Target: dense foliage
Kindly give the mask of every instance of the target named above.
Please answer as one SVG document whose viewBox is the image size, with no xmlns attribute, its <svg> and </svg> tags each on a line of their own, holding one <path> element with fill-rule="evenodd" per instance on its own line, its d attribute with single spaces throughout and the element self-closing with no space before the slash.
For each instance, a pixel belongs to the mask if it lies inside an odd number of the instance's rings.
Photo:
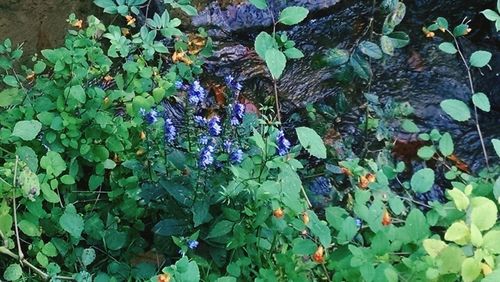
<svg viewBox="0 0 500 282">
<path fill-rule="evenodd" d="M 500 141 L 494 138 L 491 144 L 482 139 L 478 111 L 491 111 L 487 94 L 474 92 L 471 69 L 487 67 L 493 54 L 479 50 L 466 57 L 458 41 L 470 32 L 466 21 L 452 28 L 444 17 L 424 29 L 426 37 L 449 36 L 438 48 L 448 54 L 459 54 L 471 81 L 471 101 L 448 99 L 441 102 L 442 110 L 459 123 L 473 118 L 483 145 L 486 168 L 472 173 L 454 155 L 455 141 L 450 133 L 438 131 L 422 132 L 411 119 L 412 109 L 407 103 L 383 102 L 369 90 L 374 60 L 395 55 L 395 49 L 409 45 L 408 34 L 394 29 L 402 22 L 407 7 L 400 1 L 383 1 L 372 9 L 380 12 L 382 31 L 374 32 L 376 17 L 372 17 L 365 31 L 349 50 L 338 48 L 330 50 L 324 57 L 344 83 L 366 82 L 367 114 L 359 126 L 378 141 L 376 149 L 356 155 L 349 144 L 326 145 L 315 129 L 301 126 L 285 132 L 282 127 L 277 84 L 289 60 L 305 56 L 278 26 L 299 24 L 309 15 L 306 8 L 290 6 L 277 15 L 272 32 L 261 32 L 255 37 L 255 51 L 266 64 L 274 84 L 275 107 L 263 107 L 258 111 L 241 96 L 242 84 L 231 76 L 220 78 L 216 87 L 203 81 L 203 60 L 212 53 L 212 41 L 203 29 L 187 35 L 180 30 L 181 20 L 170 15 L 174 8 L 192 16 L 197 10 L 186 0 L 162 0 L 169 9 L 145 19 L 151 0 L 94 0 L 105 12 L 123 16 L 122 25 L 106 25 L 92 15 L 84 21 L 70 14 L 68 22 L 71 28 L 61 48 L 41 51 L 41 57 L 34 56 L 30 67 L 18 65 L 23 51 L 6 39 L 0 45 L 0 238 L 0 272 L 5 281 L 301 281 L 500 281 L 500 225 L 497 218 L 500 201 Z M 393 155 L 395 129 L 417 134 L 421 144 L 416 165 L 398 159 Z M 488 9 L 482 13 L 498 27 L 500 0 L 496 12 Z M 250 0 L 258 9 L 267 9 L 267 0 Z M 489 147 L 493 147 L 498 156 L 488 156 Z"/>
</svg>

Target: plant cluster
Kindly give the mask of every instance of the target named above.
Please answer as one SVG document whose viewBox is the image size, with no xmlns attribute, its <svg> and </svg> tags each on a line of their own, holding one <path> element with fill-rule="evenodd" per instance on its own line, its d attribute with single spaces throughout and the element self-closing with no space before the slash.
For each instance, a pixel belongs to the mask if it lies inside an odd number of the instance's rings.
<svg viewBox="0 0 500 282">
<path fill-rule="evenodd" d="M 342 154 L 324 142 L 316 130 L 302 126 L 284 132 L 281 122 L 277 84 L 289 60 L 304 56 L 278 25 L 294 25 L 306 19 L 309 11 L 300 7 L 289 7 L 280 12 L 271 33 L 261 32 L 255 39 L 255 50 L 266 64 L 273 79 L 276 112 L 263 107 L 259 113 L 252 112 L 241 96 L 242 84 L 229 75 L 214 86 L 201 80 L 203 59 L 211 54 L 212 44 L 203 29 L 194 34 L 182 33 L 179 18 L 172 18 L 168 9 L 147 18 L 152 0 L 94 0 L 105 12 L 123 16 L 123 25 L 106 25 L 91 15 L 85 22 L 71 15 L 67 21 L 72 27 L 61 48 L 41 51 L 42 58 L 34 57 L 32 67 L 18 65 L 23 51 L 6 39 L 0 46 L 0 190 L 0 270 L 5 281 L 301 281 L 317 280 L 332 281 L 499 281 L 500 227 L 497 214 L 500 201 L 500 167 L 486 160 L 500 158 L 500 140 L 491 141 L 498 156 L 485 155 L 487 167 L 474 174 L 458 164 L 453 137 L 436 129 L 423 133 L 411 119 L 412 108 L 407 104 L 382 103 L 368 89 L 366 118 L 360 125 L 384 145 L 364 155 Z M 386 11 L 379 45 L 367 40 L 355 42 L 351 50 L 336 49 L 330 57 L 342 71 L 353 71 L 362 79 L 371 80 L 371 59 L 378 59 L 409 43 L 406 35 L 393 29 L 402 21 L 406 9 L 402 2 L 383 0 L 379 11 Z M 488 112 L 490 107 L 485 94 L 475 92 L 471 68 L 487 66 L 492 53 L 477 51 L 466 61 L 458 40 L 469 31 L 466 22 L 451 30 L 443 17 L 424 30 L 428 35 L 440 29 L 454 39 L 438 46 L 446 53 L 459 54 L 468 71 L 477 128 L 484 148 L 488 146 L 481 136 L 477 109 Z M 393 155 L 392 125 L 419 134 L 418 165 L 399 160 Z M 458 122 L 471 119 L 470 109 L 464 101 L 446 100 L 441 103 L 443 110 Z M 180 9 L 189 15 L 197 12 L 187 0 L 163 1 L 173 9 Z M 267 9 L 266 0 L 250 0 L 258 9 Z M 372 36 L 374 18 L 363 36 Z"/>
</svg>

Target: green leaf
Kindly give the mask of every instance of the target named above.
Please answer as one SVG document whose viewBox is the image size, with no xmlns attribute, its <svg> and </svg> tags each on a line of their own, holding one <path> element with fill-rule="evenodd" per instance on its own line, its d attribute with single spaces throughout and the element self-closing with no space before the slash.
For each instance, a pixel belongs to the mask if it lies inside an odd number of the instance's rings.
<svg viewBox="0 0 500 282">
<path fill-rule="evenodd" d="M 329 50 L 326 55 L 325 60 L 327 64 L 333 67 L 339 66 L 344 64 L 348 62 L 349 60 L 350 55 L 348 51 L 343 49 L 334 48 Z"/>
<path fill-rule="evenodd" d="M 490 9 L 486 9 L 481 12 L 488 20 L 492 21 L 496 21 L 500 19 L 500 15 L 496 12 Z"/>
<path fill-rule="evenodd" d="M 433 170 L 428 168 L 423 168 L 425 169 L 418 170 L 412 177 L 410 183 L 413 190 L 418 193 L 424 193 L 430 190 L 432 187 L 434 183 L 435 175 Z"/>
<path fill-rule="evenodd" d="M 226 220 L 222 220 L 213 226 L 213 227 L 208 234 L 206 238 L 208 239 L 210 238 L 214 238 L 223 236 L 231 232 L 234 225 L 234 222 Z"/>
<path fill-rule="evenodd" d="M 424 241 L 423 239 L 423 244 L 424 248 L 429 255 L 430 257 L 435 258 L 443 249 L 447 247 L 447 244 L 444 242 L 440 240 L 434 239 L 425 239 Z"/>
<path fill-rule="evenodd" d="M 21 266 L 18 264 L 10 264 L 5 270 L 3 274 L 4 279 L 7 281 L 15 281 L 21 278 L 21 277 L 23 273 Z"/>
<path fill-rule="evenodd" d="M 267 1 L 265 0 L 250 0 L 250 4 L 251 3 L 256 7 L 259 9 L 263 10 L 267 8 L 268 4 L 267 6 Z"/>
<path fill-rule="evenodd" d="M 490 252 L 490 253 L 495 254 L 500 254 L 500 230 L 492 230 L 488 232 L 483 236 L 483 243 L 482 247 Z"/>
<path fill-rule="evenodd" d="M 266 56 L 266 52 L 271 49 L 277 45 L 276 40 L 270 35 L 266 32 L 261 32 L 256 38 L 255 40 L 254 47 L 257 53 L 261 59 L 265 60 Z"/>
<path fill-rule="evenodd" d="M 494 147 L 494 149 L 498 157 L 499 156 L 500 158 L 500 140 L 498 139 L 492 139 L 491 141 Z"/>
<path fill-rule="evenodd" d="M 296 255 L 301 255 L 299 256 L 306 255 L 310 255 L 314 253 L 316 251 L 317 247 L 316 243 L 308 239 L 307 239 L 298 238 L 294 239 L 292 243 L 293 247 L 292 248 L 292 252 Z"/>
<path fill-rule="evenodd" d="M 85 103 L 86 99 L 86 96 L 85 91 L 81 85 L 70 86 L 69 93 L 70 97 L 74 98 L 76 100 L 81 103 Z"/>
<path fill-rule="evenodd" d="M 285 54 L 287 58 L 292 59 L 299 59 L 305 56 L 304 55 L 298 48 L 293 47 L 285 50 L 284 53 Z"/>
<path fill-rule="evenodd" d="M 43 72 L 45 70 L 46 66 L 46 64 L 42 61 L 37 61 L 34 66 L 34 67 L 33 71 L 34 69 L 35 74 L 39 74 Z"/>
<path fill-rule="evenodd" d="M 478 92 L 473 95 L 472 98 L 474 105 L 480 109 L 485 112 L 489 112 L 490 110 L 490 102 L 488 98 L 484 93 Z"/>
<path fill-rule="evenodd" d="M 398 32 L 393 32 L 388 35 L 389 38 L 392 42 L 392 46 L 393 44 L 394 48 L 402 48 L 409 44 L 410 40 L 408 34 L 404 33 L 406 32 L 396 31 Z"/>
<path fill-rule="evenodd" d="M 453 29 L 453 32 L 454 36 L 458 37 L 461 36 L 468 34 L 469 30 L 468 32 L 469 26 L 466 24 L 461 24 L 457 26 Z"/>
<path fill-rule="evenodd" d="M 281 11 L 278 22 L 282 23 L 286 25 L 294 25 L 301 22 L 302 21 L 306 18 L 309 12 L 306 8 L 296 6 L 292 6 L 286 8 Z"/>
<path fill-rule="evenodd" d="M 448 190 L 447 192 L 450 196 L 452 199 L 456 207 L 459 211 L 465 211 L 468 207 L 470 203 L 469 198 L 460 190 L 456 188 L 451 189 L 453 190 Z"/>
<path fill-rule="evenodd" d="M 467 105 L 463 102 L 459 100 L 453 99 L 446 99 L 441 102 L 440 105 L 443 110 L 455 120 L 460 121 L 465 121 L 469 120 L 471 116 L 470 111 Z"/>
<path fill-rule="evenodd" d="M 34 140 L 42 128 L 42 124 L 38 121 L 34 120 L 23 120 L 25 121 L 20 121 L 15 124 L 14 129 L 12 133 L 13 136 L 16 136 L 26 141 Z"/>
<path fill-rule="evenodd" d="M 309 210 L 307 213 L 309 217 L 310 221 L 307 225 L 310 229 L 312 234 L 315 236 L 317 236 L 321 244 L 325 247 L 329 247 L 331 243 L 332 238 L 331 236 L 330 229 L 327 225 L 326 222 L 320 221 L 318 217 L 314 212 Z"/>
<path fill-rule="evenodd" d="M 23 100 L 23 96 L 22 92 L 20 92 L 18 88 L 7 88 L 7 89 L 0 91 L 0 107 L 7 107 L 13 105 L 20 104 Z"/>
<path fill-rule="evenodd" d="M 96 253 L 94 249 L 92 248 L 87 248 L 82 251 L 81 260 L 82 263 L 85 267 L 89 265 L 94 261 L 96 257 Z"/>
<path fill-rule="evenodd" d="M 339 234 L 337 235 L 337 239 L 339 244 L 345 244 L 350 242 L 355 236 L 358 232 L 358 227 L 356 223 L 356 221 L 353 217 L 349 216 L 349 217 L 345 218 L 342 223 Z"/>
<path fill-rule="evenodd" d="M 441 274 L 458 273 L 461 269 L 462 262 L 464 261 L 465 257 L 464 253 L 462 249 L 458 247 L 450 245 L 443 249 L 438 255 L 435 260 Z"/>
<path fill-rule="evenodd" d="M 26 219 L 22 219 L 18 224 L 19 229 L 25 234 L 28 236 L 33 237 L 40 236 L 41 234 L 41 232 L 36 224 Z"/>
<path fill-rule="evenodd" d="M 49 151 L 46 155 L 41 158 L 40 162 L 40 166 L 46 170 L 49 175 L 59 176 L 62 172 L 66 170 L 66 164 L 64 160 L 62 158 L 60 154 L 54 151 Z"/>
<path fill-rule="evenodd" d="M 481 50 L 473 53 L 472 54 L 470 57 L 469 61 L 471 65 L 471 66 L 480 68 L 486 66 L 489 62 L 491 59 L 492 55 L 490 52 Z"/>
<path fill-rule="evenodd" d="M 115 229 L 113 229 L 105 232 L 104 239 L 106 243 L 107 248 L 111 250 L 118 250 L 124 247 L 127 241 L 127 233 L 125 232 L 121 232 Z"/>
<path fill-rule="evenodd" d="M 423 146 L 417 151 L 417 155 L 424 160 L 428 160 L 432 158 L 436 152 L 434 146 Z"/>
<path fill-rule="evenodd" d="M 437 23 L 438 28 L 447 29 L 448 29 L 449 25 L 447 20 L 446 19 L 442 17 L 438 17 L 436 21 L 436 25 Z"/>
<path fill-rule="evenodd" d="M 406 209 L 404 204 L 402 200 L 398 197 L 394 197 L 396 196 L 392 197 L 389 197 L 389 204 L 390 208 L 394 214 L 398 215 L 402 214 L 405 210 Z"/>
<path fill-rule="evenodd" d="M 326 148 L 321 138 L 313 129 L 306 127 L 299 127 L 295 129 L 301 145 L 313 156 L 322 159 L 326 158 L 327 154 L 326 153 Z"/>
<path fill-rule="evenodd" d="M 444 157 L 449 156 L 453 153 L 454 149 L 454 144 L 451 135 L 447 132 L 443 134 L 439 141 L 439 149 L 443 155 Z"/>
<path fill-rule="evenodd" d="M 70 175 L 63 175 L 60 179 L 63 184 L 70 185 L 75 184 L 75 179 Z"/>
<path fill-rule="evenodd" d="M 350 58 L 349 62 L 354 71 L 361 79 L 368 80 L 372 75 L 371 67 L 368 61 L 362 57 L 356 54 L 355 54 Z"/>
<path fill-rule="evenodd" d="M 159 235 L 164 236 L 171 236 L 184 234 L 188 227 L 188 225 L 187 221 L 183 220 L 173 219 L 164 219 L 157 223 L 153 228 L 153 232 Z"/>
<path fill-rule="evenodd" d="M 383 35 L 382 37 L 381 35 L 380 42 L 381 48 L 384 53 L 389 55 L 393 57 L 394 53 L 395 48 L 393 40 L 389 37 L 385 35 Z"/>
<path fill-rule="evenodd" d="M 9 86 L 14 87 L 18 87 L 18 82 L 16 78 L 17 77 L 15 77 L 11 75 L 7 75 L 3 78 L 3 82 Z"/>
<path fill-rule="evenodd" d="M 427 222 L 426 218 L 423 213 L 419 210 L 415 208 L 411 210 L 406 219 L 405 228 L 410 237 L 413 242 L 417 242 L 429 236 L 430 235 L 429 226 Z"/>
<path fill-rule="evenodd" d="M 449 42 L 442 42 L 438 47 L 440 50 L 444 52 L 449 54 L 453 54 L 457 53 L 457 49 L 455 48 L 454 44 L 453 44 Z"/>
<path fill-rule="evenodd" d="M 495 225 L 497 217 L 498 210 L 496 204 L 491 200 L 487 198 L 483 197 L 475 197 L 471 199 L 471 212 L 470 214 L 471 222 L 477 226 L 479 230 L 483 231 L 491 228 Z"/>
<path fill-rule="evenodd" d="M 59 222 L 60 226 L 74 238 L 79 239 L 84 228 L 84 221 L 82 217 L 78 214 L 77 213 L 75 208 L 72 204 L 68 204 L 70 205 L 67 205 L 63 215 L 60 217 Z"/>
<path fill-rule="evenodd" d="M 57 254 L 57 250 L 53 243 L 49 242 L 47 243 L 46 243 L 42 249 L 42 253 L 47 256 L 50 257 L 56 257 L 58 253 Z"/>
<path fill-rule="evenodd" d="M 388 15 L 386 17 L 383 25 L 382 32 L 386 35 L 393 32 L 395 27 L 400 24 L 404 17 L 406 12 L 406 7 L 404 3 L 399 1 L 395 9 Z"/>
<path fill-rule="evenodd" d="M 461 275 L 464 282 L 471 282 L 473 281 L 480 275 L 481 271 L 481 261 L 477 259 L 470 257 L 464 260 L 461 266 Z"/>
<path fill-rule="evenodd" d="M 364 54 L 374 59 L 381 59 L 383 55 L 382 52 L 382 51 L 378 45 L 372 42 L 368 41 L 362 41 L 359 45 L 359 50 Z"/>
<path fill-rule="evenodd" d="M 460 245 L 465 245 L 468 241 L 467 239 L 469 238 L 470 234 L 469 228 L 467 226 L 464 221 L 459 221 L 454 223 L 446 230 L 445 237 L 444 235 L 445 240 L 454 242 Z"/>
<path fill-rule="evenodd" d="M 36 172 L 38 168 L 38 158 L 35 152 L 32 148 L 25 146 L 21 146 L 23 147 L 19 147 L 16 151 L 16 154 L 19 156 L 20 160 L 24 161 L 32 172 Z"/>
<path fill-rule="evenodd" d="M 273 48 L 266 51 L 265 58 L 266 64 L 271 73 L 271 74 L 274 80 L 279 79 L 279 78 L 282 74 L 286 66 L 286 58 L 282 51 Z"/>
<path fill-rule="evenodd" d="M 401 126 L 404 131 L 411 133 L 416 133 L 420 131 L 420 130 L 416 124 L 411 120 L 407 119 L 404 119 L 402 122 Z"/>
<path fill-rule="evenodd" d="M 46 200 L 50 203 L 59 203 L 60 201 L 59 195 L 51 189 L 49 185 L 47 184 L 41 186 L 41 190 L 44 198 Z"/>
</svg>

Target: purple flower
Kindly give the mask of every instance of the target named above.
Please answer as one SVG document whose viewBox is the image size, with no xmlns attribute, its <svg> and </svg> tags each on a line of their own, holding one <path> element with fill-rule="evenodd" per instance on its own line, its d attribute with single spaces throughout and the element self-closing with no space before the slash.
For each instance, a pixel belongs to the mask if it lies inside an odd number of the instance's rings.
<svg viewBox="0 0 500 282">
<path fill-rule="evenodd" d="M 234 79 L 235 78 L 231 75 L 227 75 L 224 79 L 226 84 L 229 88 L 234 94 L 235 98 L 238 96 L 240 91 L 241 91 L 242 87 L 241 83 L 240 83 Z"/>
<path fill-rule="evenodd" d="M 278 154 L 281 156 L 283 156 L 287 154 L 291 144 L 288 139 L 284 136 L 284 132 L 281 130 L 280 129 L 276 138 L 277 148 Z"/>
<path fill-rule="evenodd" d="M 211 136 L 217 136 L 221 133 L 222 129 L 221 125 L 220 124 L 220 118 L 217 116 L 213 116 L 208 122 L 208 131 Z"/>
<path fill-rule="evenodd" d="M 317 195 L 320 195 L 327 196 L 330 194 L 331 190 L 331 185 L 330 180 L 325 177 L 321 176 L 314 179 L 309 187 L 310 191 Z"/>
<path fill-rule="evenodd" d="M 165 140 L 167 143 L 171 143 L 175 140 L 177 132 L 176 133 L 176 129 L 172 122 L 170 118 L 166 118 L 165 121 L 164 128 Z"/>
<path fill-rule="evenodd" d="M 188 240 L 187 243 L 189 249 L 193 250 L 197 248 L 199 244 L 199 242 L 195 240 Z"/>
<path fill-rule="evenodd" d="M 231 125 L 235 126 L 240 124 L 243 118 L 245 110 L 245 106 L 244 105 L 240 103 L 237 103 L 232 106 L 232 110 Z"/>
<path fill-rule="evenodd" d="M 356 225 L 358 228 L 361 228 L 362 224 L 362 220 L 358 218 L 355 219 Z"/>
<path fill-rule="evenodd" d="M 243 151 L 240 149 L 234 151 L 230 154 L 229 159 L 231 164 L 240 164 L 243 160 Z"/>
<path fill-rule="evenodd" d="M 188 90 L 188 98 L 189 102 L 193 105 L 196 105 L 204 101 L 206 97 L 206 90 L 203 88 L 198 80 L 195 80 L 190 86 Z"/>
<path fill-rule="evenodd" d="M 203 145 L 207 145 L 209 142 L 209 138 L 206 136 L 204 135 L 200 137 L 199 140 L 199 144 Z"/>
<path fill-rule="evenodd" d="M 230 140 L 225 140 L 223 143 L 223 148 L 225 152 L 230 153 L 233 142 Z"/>
<path fill-rule="evenodd" d="M 179 90 L 184 90 L 185 86 L 182 81 L 176 81 L 175 84 L 176 89 Z"/>
<path fill-rule="evenodd" d="M 195 123 L 199 126 L 201 127 L 206 125 L 206 119 L 204 117 L 197 115 L 195 115 L 194 118 Z"/>
<path fill-rule="evenodd" d="M 204 147 L 200 153 L 199 159 L 198 161 L 200 168 L 205 169 L 212 164 L 213 164 L 214 160 L 213 153 L 215 148 L 211 145 L 206 145 L 208 146 Z"/>
<path fill-rule="evenodd" d="M 155 110 L 153 109 L 147 113 L 145 109 L 141 108 L 139 112 L 143 117 L 146 124 L 151 125 L 157 121 L 158 112 Z"/>
</svg>

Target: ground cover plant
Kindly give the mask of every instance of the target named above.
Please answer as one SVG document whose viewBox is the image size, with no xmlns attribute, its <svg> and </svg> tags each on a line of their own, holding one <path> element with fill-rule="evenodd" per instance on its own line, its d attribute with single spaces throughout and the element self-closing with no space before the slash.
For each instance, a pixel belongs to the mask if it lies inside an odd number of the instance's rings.
<svg viewBox="0 0 500 282">
<path fill-rule="evenodd" d="M 204 29 L 185 34 L 177 14 L 194 15 L 197 10 L 186 0 L 163 0 L 166 10 L 150 15 L 151 0 L 94 0 L 95 4 L 116 17 L 109 25 L 92 15 L 82 20 L 72 14 L 68 18 L 69 31 L 61 48 L 43 50 L 28 66 L 20 65 L 22 46 L 14 46 L 8 38 L 0 43 L 0 273 L 5 281 L 457 281 L 500 281 L 500 226 L 497 219 L 500 200 L 500 140 L 483 140 L 478 114 L 492 110 L 487 94 L 474 91 L 476 69 L 486 72 L 493 54 L 480 49 L 465 55 L 460 42 L 470 31 L 466 21 L 454 25 L 442 17 L 425 27 L 422 36 L 444 38 L 438 48 L 464 64 L 470 83 L 470 101 L 444 99 L 439 106 L 457 123 L 473 119 L 483 151 L 485 167 L 472 173 L 453 154 L 458 141 L 438 128 L 423 133 L 412 119 L 411 105 L 382 100 L 370 91 L 372 64 L 395 55 L 395 49 L 411 44 L 407 33 L 395 30 L 404 18 L 406 7 L 402 1 L 373 1 L 370 23 L 350 49 L 335 48 L 326 53 L 324 59 L 344 84 L 360 84 L 366 101 L 364 117 L 358 126 L 370 137 L 360 150 L 339 139 L 334 146 L 325 145 L 318 126 L 284 126 L 277 83 L 290 61 L 305 56 L 280 26 L 293 26 L 307 19 L 308 10 L 294 5 L 273 16 L 273 30 L 257 33 L 253 47 L 272 77 L 274 104 L 255 106 L 240 94 L 245 84 L 229 75 L 211 83 L 204 81 L 203 62 L 213 51 L 212 41 Z M 394 132 L 398 130 L 417 134 L 421 142 L 415 166 L 394 156 Z M 498 27 L 500 0 L 496 12 L 492 8 L 481 13 Z M 259 9 L 269 9 L 267 0 L 250 0 Z M 310 117 L 317 115 L 309 108 Z"/>
</svg>

